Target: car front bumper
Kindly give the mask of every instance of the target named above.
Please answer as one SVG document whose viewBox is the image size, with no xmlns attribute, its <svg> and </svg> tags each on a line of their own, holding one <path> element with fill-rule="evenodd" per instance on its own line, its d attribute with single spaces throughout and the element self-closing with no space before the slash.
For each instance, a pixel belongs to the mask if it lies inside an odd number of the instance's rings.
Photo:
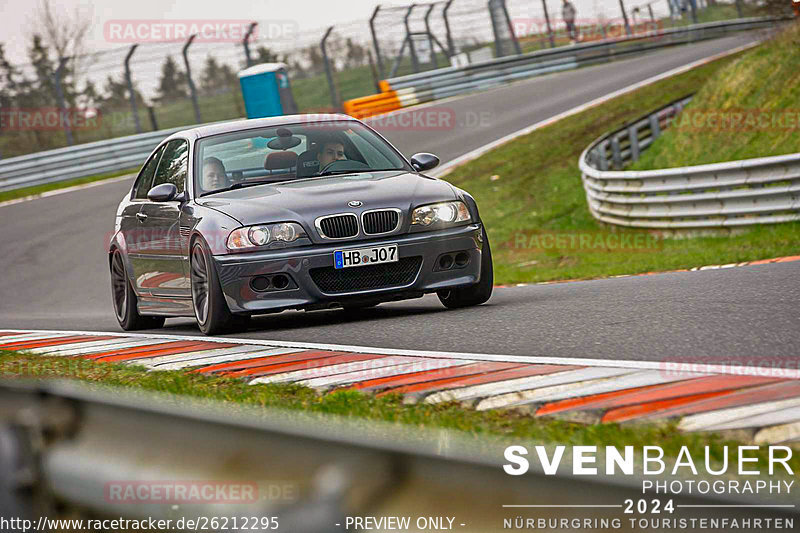
<svg viewBox="0 0 800 533">
<path fill-rule="evenodd" d="M 436 231 L 413 233 L 369 240 L 341 242 L 295 248 L 213 256 L 223 292 L 231 312 L 253 314 L 292 309 L 316 308 L 357 303 L 388 301 L 418 296 L 439 290 L 474 284 L 480 279 L 481 252 L 483 246 L 481 224 L 470 225 Z M 366 269 L 375 269 L 383 265 L 353 267 L 333 272 L 334 263 L 333 259 L 334 251 L 352 248 L 364 248 L 397 243 L 399 259 L 422 258 L 416 273 L 410 273 L 400 285 L 393 284 L 365 289 L 324 291 L 312 277 L 312 269 L 332 269 L 324 271 L 314 270 L 319 281 L 319 272 L 352 278 L 370 274 Z M 261 276 L 270 276 L 283 273 L 292 281 L 286 289 L 261 291 L 253 289 L 253 280 Z M 470 261 L 464 267 L 441 270 L 437 263 L 441 255 L 455 252 L 467 252 Z"/>
</svg>

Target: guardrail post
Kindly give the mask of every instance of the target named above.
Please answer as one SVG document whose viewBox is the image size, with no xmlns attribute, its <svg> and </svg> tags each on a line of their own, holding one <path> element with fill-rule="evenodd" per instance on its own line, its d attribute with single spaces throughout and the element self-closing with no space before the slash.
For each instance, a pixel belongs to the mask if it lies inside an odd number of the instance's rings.
<svg viewBox="0 0 800 533">
<path fill-rule="evenodd" d="M 404 23 L 409 46 L 410 48 L 410 55 L 412 63 L 412 68 L 415 74 L 420 71 L 418 58 L 416 52 L 413 37 L 411 34 L 409 19 L 416 4 L 411 4 L 408 9 L 406 14 L 404 18 Z"/>
<path fill-rule="evenodd" d="M 327 53 L 326 43 L 335 26 L 330 26 L 325 33 L 323 38 L 320 43 L 320 45 L 325 65 L 325 71 L 329 87 L 331 97 L 331 101 L 334 109 L 339 109 L 340 105 L 338 94 L 334 81 L 333 76 L 332 68 L 329 57 Z"/>
<path fill-rule="evenodd" d="M 187 40 L 182 50 L 188 85 L 190 90 L 190 95 L 193 105 L 196 123 L 201 125 L 202 121 L 196 88 L 192 78 L 191 69 L 188 57 L 188 50 L 196 37 L 196 34 L 192 34 Z"/>
<path fill-rule="evenodd" d="M 619 0 L 619 3 L 624 22 L 627 37 L 632 35 L 631 28 L 626 10 L 624 4 L 624 0 Z"/>
<path fill-rule="evenodd" d="M 619 137 L 615 135 L 611 140 L 612 154 L 612 158 L 613 164 L 615 169 L 620 170 L 622 169 L 622 161 L 620 144 Z"/>
<path fill-rule="evenodd" d="M 608 141 L 604 141 L 600 144 L 599 151 L 599 155 L 600 155 L 599 159 L 600 169 L 605 171 L 609 169 L 608 161 L 607 157 Z"/>
<path fill-rule="evenodd" d="M 246 66 L 248 67 L 252 66 L 253 63 L 249 46 L 249 39 L 255 29 L 257 22 L 252 22 L 249 26 L 247 31 L 243 38 L 242 42 L 245 54 L 246 60 Z"/>
<path fill-rule="evenodd" d="M 555 48 L 555 41 L 548 10 L 546 0 L 542 0 L 542 4 L 547 30 L 548 35 L 551 48 Z"/>
<path fill-rule="evenodd" d="M 637 127 L 635 124 L 628 127 L 628 134 L 630 143 L 631 157 L 634 162 L 638 161 L 640 157 L 640 150 Z"/>
<path fill-rule="evenodd" d="M 429 22 L 429 18 L 432 12 L 436 5 L 435 3 L 431 3 L 428 9 L 425 14 L 424 18 L 424 22 L 426 30 L 428 37 L 429 47 L 431 55 L 431 61 L 433 69 L 438 68 L 438 63 L 436 57 L 436 50 L 435 50 L 431 31 Z"/>
<path fill-rule="evenodd" d="M 456 52 L 451 32 L 448 15 L 448 11 L 452 4 L 454 0 L 448 0 L 446 3 L 442 13 L 443 18 L 445 27 L 447 44 L 448 50 L 449 51 L 448 55 L 452 57 Z"/>
<path fill-rule="evenodd" d="M 655 141 L 661 135 L 661 131 L 658 116 L 658 114 L 652 114 L 649 118 L 650 128 L 653 141 Z"/>
<path fill-rule="evenodd" d="M 66 138 L 67 145 L 72 146 L 74 143 L 70 122 L 70 114 L 66 107 L 62 84 L 63 73 L 69 59 L 68 57 L 63 57 L 59 59 L 59 63 L 54 75 L 54 81 L 56 93 L 56 98 L 60 117 L 63 122 L 63 126 Z"/>
<path fill-rule="evenodd" d="M 736 5 L 737 13 L 737 17 L 739 18 L 743 18 L 744 14 L 743 16 L 742 0 L 736 0 L 735 5 Z"/>
<path fill-rule="evenodd" d="M 383 77 L 385 71 L 375 28 L 375 20 L 378 15 L 381 8 L 379 3 L 375 8 L 371 17 L 369 20 L 369 24 L 372 38 L 372 42 L 375 54 L 379 76 Z"/>
<path fill-rule="evenodd" d="M 130 102 L 134 119 L 135 128 L 137 133 L 142 133 L 142 127 L 139 119 L 135 93 L 132 81 L 130 66 L 130 60 L 138 46 L 138 44 L 133 44 L 130 49 L 124 60 L 125 76 L 129 94 Z"/>
<path fill-rule="evenodd" d="M 654 15 L 653 9 L 651 4 L 647 4 L 649 14 L 651 21 L 651 22 L 655 24 L 656 21 Z M 653 29 L 655 30 L 655 25 Z"/>
</svg>

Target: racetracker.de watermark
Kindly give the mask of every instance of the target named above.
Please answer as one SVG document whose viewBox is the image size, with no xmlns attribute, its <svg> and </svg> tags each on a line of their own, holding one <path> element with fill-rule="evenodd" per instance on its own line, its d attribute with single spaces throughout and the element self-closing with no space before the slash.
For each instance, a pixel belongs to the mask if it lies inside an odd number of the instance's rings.
<svg viewBox="0 0 800 533">
<path fill-rule="evenodd" d="M 740 357 L 710 356 L 687 356 L 683 357 L 674 357 L 660 362 L 661 374 L 670 377 L 683 376 L 687 373 L 694 373 L 701 374 L 711 372 L 721 372 L 734 376 L 749 376 L 757 378 L 792 379 L 800 379 L 800 360 L 794 357 L 768 356 L 744 356 Z"/>
<path fill-rule="evenodd" d="M 107 42 L 118 43 L 145 43 L 185 41 L 194 34 L 197 43 L 241 43 L 253 24 L 253 20 L 223 19 L 191 19 L 175 20 L 153 19 L 119 19 L 106 21 L 104 25 L 104 37 Z M 248 39 L 288 40 L 296 38 L 299 34 L 298 22 L 291 20 L 273 20 L 259 22 L 254 28 Z"/>
<path fill-rule="evenodd" d="M 486 127 L 492 125 L 495 115 L 490 111 L 476 111 L 472 110 L 458 111 L 453 108 L 445 106 L 430 106 L 417 109 L 409 108 L 371 116 L 360 117 L 358 113 L 354 113 L 355 118 L 360 118 L 371 127 L 383 132 L 388 131 L 452 131 L 456 129 Z M 340 125 L 331 122 L 341 120 L 341 116 L 330 110 L 324 110 L 315 114 L 303 117 L 301 122 L 306 125 L 311 125 L 321 128 L 329 127 L 338 130 Z"/>
<path fill-rule="evenodd" d="M 509 240 L 504 243 L 504 247 L 513 249 L 540 252 L 556 251 L 589 252 L 648 252 L 661 251 L 663 247 L 663 238 L 656 234 L 643 232 L 630 232 L 612 233 L 592 231 L 562 231 L 558 232 L 535 230 L 515 232 Z"/>
<path fill-rule="evenodd" d="M 580 41 L 591 41 L 607 39 L 617 39 L 627 37 L 626 21 L 622 18 L 576 18 L 574 22 L 577 35 Z M 562 19 L 548 21 L 544 18 L 516 18 L 511 21 L 516 36 L 527 39 L 536 38 L 546 38 L 548 34 L 548 26 L 556 37 L 562 37 L 566 34 L 567 28 Z M 661 36 L 664 30 L 662 21 L 642 20 L 632 22 L 628 21 L 632 34 L 639 36 Z"/>
<path fill-rule="evenodd" d="M 67 127 L 73 130 L 87 130 L 100 128 L 102 117 L 100 110 L 93 108 L 71 108 L 61 109 L 57 107 L 42 107 L 38 108 L 6 108 L 0 109 L 0 131 L 51 131 L 62 130 Z"/>
<path fill-rule="evenodd" d="M 681 131 L 740 132 L 800 132 L 800 109 L 767 110 L 763 109 L 731 109 L 725 110 L 688 108 L 670 120 L 669 127 Z"/>
<path fill-rule="evenodd" d="M 201 504 L 252 504 L 264 501 L 295 502 L 299 495 L 299 488 L 295 483 L 267 481 L 263 482 L 249 481 L 179 480 L 135 481 L 131 480 L 119 480 L 106 483 L 104 487 L 104 499 L 110 503 L 133 504 Z"/>
</svg>

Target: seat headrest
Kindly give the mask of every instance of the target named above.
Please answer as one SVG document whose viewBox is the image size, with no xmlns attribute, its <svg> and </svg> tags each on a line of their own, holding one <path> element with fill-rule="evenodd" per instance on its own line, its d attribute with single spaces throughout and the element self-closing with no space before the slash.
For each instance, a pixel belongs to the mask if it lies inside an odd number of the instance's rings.
<svg viewBox="0 0 800 533">
<path fill-rule="evenodd" d="M 268 155 L 265 161 L 264 168 L 271 171 L 273 170 L 288 169 L 296 166 L 297 160 L 297 155 L 295 152 L 287 151 L 281 151 L 279 152 L 273 152 Z"/>
<path fill-rule="evenodd" d="M 298 178 L 303 177 L 309 177 L 315 175 L 319 170 L 320 164 L 317 155 L 317 149 L 310 149 L 298 156 L 297 163 L 297 174 Z"/>
</svg>

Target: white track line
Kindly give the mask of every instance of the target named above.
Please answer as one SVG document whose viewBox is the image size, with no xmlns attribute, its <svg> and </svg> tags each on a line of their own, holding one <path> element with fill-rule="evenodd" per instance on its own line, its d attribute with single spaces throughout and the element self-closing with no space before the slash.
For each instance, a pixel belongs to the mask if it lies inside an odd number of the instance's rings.
<svg viewBox="0 0 800 533">
<path fill-rule="evenodd" d="M 636 83 L 561 113 L 550 118 L 517 131 L 471 151 L 448 162 L 428 174 L 437 178 L 441 178 L 460 166 L 483 155 L 495 148 L 534 131 L 555 123 L 563 119 L 577 114 L 615 98 L 626 94 L 638 89 L 722 58 L 748 49 L 758 45 L 761 41 L 757 41 L 691 63 L 671 70 L 661 74 Z"/>
<path fill-rule="evenodd" d="M 0 202 L 0 207 L 2 207 L 30 201 L 59 195 L 104 185 L 111 184 L 130 179 L 137 174 L 133 173 L 118 177 L 95 181 L 84 184 L 61 188 L 48 191 L 11 200 Z"/>
<path fill-rule="evenodd" d="M 689 362 L 616 360 L 564 357 L 505 355 L 499 354 L 465 353 L 382 348 L 353 345 L 346 345 L 221 337 L 190 336 L 163 334 L 152 334 L 63 330 L 43 331 L 23 330 L 3 328 L 3 331 L 38 334 L 61 335 L 103 335 L 136 338 L 215 342 L 222 343 L 236 343 L 273 348 L 292 348 L 302 350 L 316 350 L 337 351 L 384 355 L 446 359 L 471 360 L 485 362 L 509 362 L 556 365 L 567 365 L 610 368 L 623 368 L 637 370 L 656 370 L 668 373 L 686 373 L 736 375 L 790 379 L 800 379 L 800 369 L 777 369 Z"/>
</svg>

